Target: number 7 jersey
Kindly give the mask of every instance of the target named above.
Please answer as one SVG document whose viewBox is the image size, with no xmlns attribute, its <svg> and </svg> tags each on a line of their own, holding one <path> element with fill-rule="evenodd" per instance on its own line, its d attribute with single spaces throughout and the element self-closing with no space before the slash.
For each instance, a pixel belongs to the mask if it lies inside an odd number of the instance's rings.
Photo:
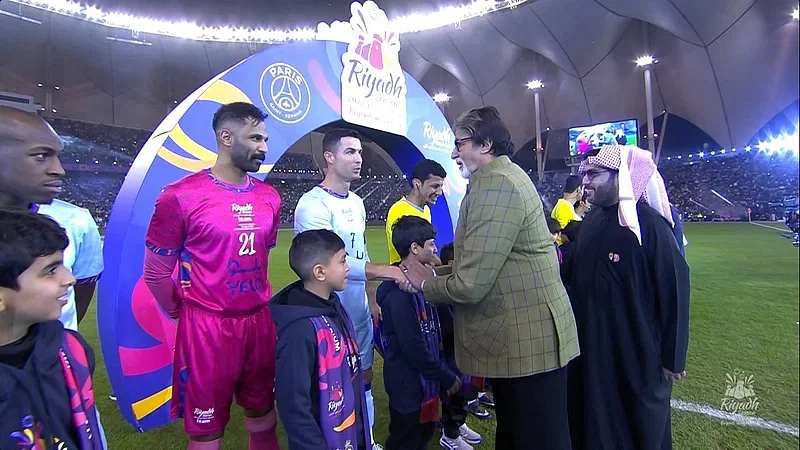
<svg viewBox="0 0 800 450">
<path fill-rule="evenodd" d="M 269 252 L 276 244 L 280 215 L 280 196 L 272 186 L 250 176 L 245 186 L 233 186 L 215 178 L 210 170 L 206 169 L 166 186 L 156 201 L 155 210 L 147 232 L 146 245 L 149 250 L 165 256 L 180 255 L 180 280 L 185 301 L 210 312 L 226 316 L 251 314 L 266 306 L 272 294 L 272 288 L 267 276 Z"/>
</svg>

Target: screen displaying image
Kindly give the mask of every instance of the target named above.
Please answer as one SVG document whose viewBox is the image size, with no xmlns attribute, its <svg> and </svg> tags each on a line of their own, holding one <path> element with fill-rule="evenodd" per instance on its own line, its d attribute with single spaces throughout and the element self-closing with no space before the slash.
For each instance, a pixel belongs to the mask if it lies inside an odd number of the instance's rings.
<svg viewBox="0 0 800 450">
<path fill-rule="evenodd" d="M 569 131 L 569 137 L 570 155 L 575 156 L 584 154 L 594 149 L 598 149 L 603 145 L 611 144 L 628 145 L 638 145 L 638 121 L 635 119 L 621 121 L 604 123 L 592 125 L 570 128 Z"/>
</svg>

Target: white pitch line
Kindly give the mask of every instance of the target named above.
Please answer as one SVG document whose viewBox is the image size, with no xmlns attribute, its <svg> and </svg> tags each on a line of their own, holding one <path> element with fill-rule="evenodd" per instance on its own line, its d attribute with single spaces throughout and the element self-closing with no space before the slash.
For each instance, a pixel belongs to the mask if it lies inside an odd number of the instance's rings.
<svg viewBox="0 0 800 450">
<path fill-rule="evenodd" d="M 762 224 L 755 222 L 748 222 L 754 225 L 783 232 L 789 232 L 790 230 L 786 228 L 780 228 L 774 227 L 767 225 Z"/>
<path fill-rule="evenodd" d="M 738 425 L 774 431 L 784 434 L 791 435 L 796 437 L 800 436 L 800 429 L 794 426 L 766 420 L 758 417 L 745 416 L 740 414 L 727 412 L 715 409 L 709 406 L 672 399 L 671 404 L 672 408 L 683 411 L 698 413 L 713 418 L 732 422 Z"/>
</svg>

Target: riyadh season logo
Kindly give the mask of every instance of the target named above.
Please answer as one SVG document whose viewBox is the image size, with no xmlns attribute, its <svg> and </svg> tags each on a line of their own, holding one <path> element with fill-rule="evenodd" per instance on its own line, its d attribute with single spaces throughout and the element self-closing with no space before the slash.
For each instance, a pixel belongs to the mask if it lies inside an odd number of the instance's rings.
<svg viewBox="0 0 800 450">
<path fill-rule="evenodd" d="M 426 120 L 423 124 L 423 135 L 428 142 L 424 145 L 425 149 L 451 154 L 454 148 L 454 143 L 455 137 L 449 126 L 445 125 L 438 129 L 431 123 Z"/>
</svg>

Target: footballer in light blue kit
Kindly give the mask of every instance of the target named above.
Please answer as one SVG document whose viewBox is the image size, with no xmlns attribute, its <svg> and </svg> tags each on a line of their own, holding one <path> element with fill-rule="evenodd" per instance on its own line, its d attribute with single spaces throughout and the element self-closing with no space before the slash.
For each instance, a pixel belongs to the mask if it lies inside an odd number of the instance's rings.
<svg viewBox="0 0 800 450">
<path fill-rule="evenodd" d="M 403 286 L 409 285 L 400 267 L 371 264 L 366 246 L 366 213 L 362 199 L 349 189 L 351 182 L 360 180 L 362 147 L 360 136 L 355 130 L 335 129 L 326 133 L 323 139 L 323 157 L 325 161 L 325 177 L 322 183 L 303 195 L 297 204 L 294 216 L 294 234 L 313 229 L 325 229 L 335 232 L 345 243 L 348 263 L 350 270 L 346 287 L 342 292 L 337 292 L 344 307 L 351 318 L 357 337 L 362 368 L 365 375 L 366 396 L 370 427 L 374 426 L 374 403 L 371 390 L 372 368 L 374 359 L 373 340 L 373 324 L 365 284 L 371 280 L 391 280 Z M 373 449 L 380 449 L 379 445 L 373 443 Z"/>
<path fill-rule="evenodd" d="M 51 218 L 66 231 L 69 241 L 63 256 L 65 266 L 77 280 L 77 284 L 69 290 L 67 304 L 63 306 L 60 319 L 65 329 L 77 331 L 79 322 L 85 313 L 94 294 L 95 286 L 103 268 L 101 239 L 95 222 L 89 211 L 66 202 L 54 199 L 63 189 L 65 171 L 59 159 L 63 146 L 59 137 L 50 125 L 41 117 L 15 108 L 0 106 L 0 158 L 3 162 L 0 166 L 0 207 L 16 207 L 27 208 Z M 98 426 L 103 448 L 108 448 L 98 414 Z"/>
</svg>

